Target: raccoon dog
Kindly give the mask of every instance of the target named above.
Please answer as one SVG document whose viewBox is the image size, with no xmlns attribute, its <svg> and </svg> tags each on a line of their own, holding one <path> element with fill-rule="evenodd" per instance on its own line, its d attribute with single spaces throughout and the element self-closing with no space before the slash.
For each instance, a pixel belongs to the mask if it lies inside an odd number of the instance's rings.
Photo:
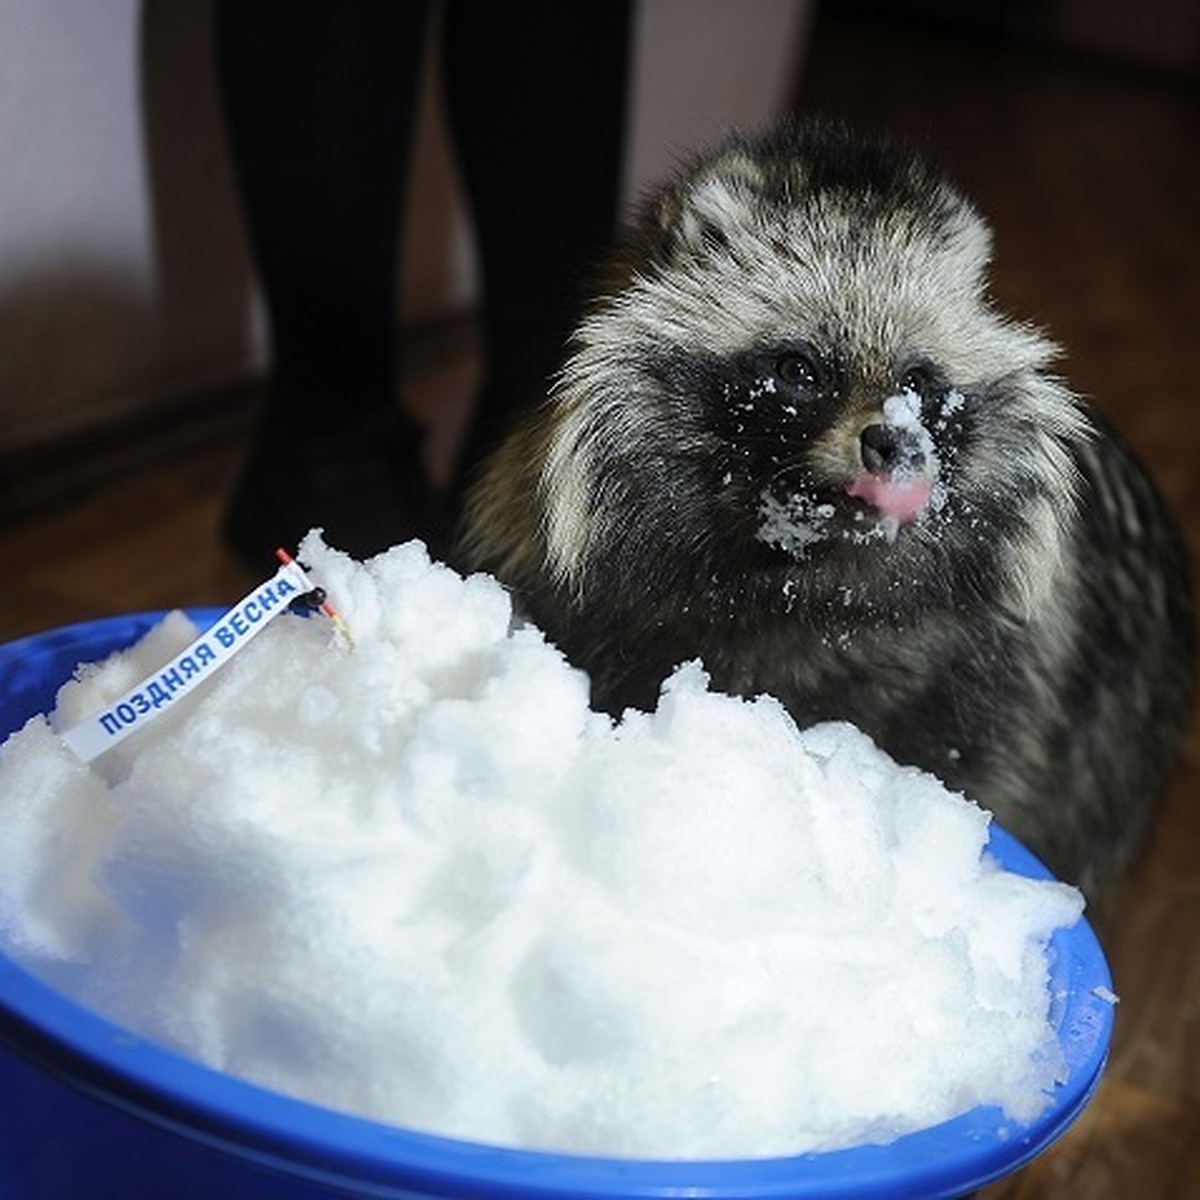
<svg viewBox="0 0 1200 1200">
<path fill-rule="evenodd" d="M 995 312 L 985 293 L 991 234 L 969 202 L 911 151 L 828 124 L 796 124 L 755 139 L 737 137 L 695 162 L 655 196 L 615 260 L 609 285 L 583 320 L 550 397 L 495 454 L 469 499 L 464 548 L 470 565 L 490 570 L 514 588 L 525 611 L 592 677 L 595 702 L 611 711 L 654 705 L 661 680 L 681 661 L 699 657 L 721 690 L 778 696 L 801 725 L 832 718 L 855 722 L 898 760 L 929 770 L 988 809 L 1064 877 L 1097 896 L 1130 862 L 1165 786 L 1191 702 L 1192 622 L 1188 571 L 1177 530 L 1151 482 L 1113 431 L 1046 369 L 1057 351 L 1035 331 Z"/>
</svg>

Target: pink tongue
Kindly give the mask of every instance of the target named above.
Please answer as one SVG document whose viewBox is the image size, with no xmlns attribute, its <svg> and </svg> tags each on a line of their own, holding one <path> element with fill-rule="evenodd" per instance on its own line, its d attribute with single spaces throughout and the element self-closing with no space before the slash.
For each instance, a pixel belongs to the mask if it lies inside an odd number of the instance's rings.
<svg viewBox="0 0 1200 1200">
<path fill-rule="evenodd" d="M 903 523 L 912 521 L 924 511 L 929 502 L 931 494 L 931 483 L 929 479 L 919 476 L 896 480 L 867 474 L 859 477 L 846 488 L 847 494 L 866 500 L 884 515 Z"/>
</svg>

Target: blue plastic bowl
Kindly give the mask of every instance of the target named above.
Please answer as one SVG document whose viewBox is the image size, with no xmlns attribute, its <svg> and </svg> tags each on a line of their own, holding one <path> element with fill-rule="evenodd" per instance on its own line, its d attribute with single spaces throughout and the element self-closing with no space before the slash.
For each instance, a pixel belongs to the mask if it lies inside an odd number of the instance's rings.
<svg viewBox="0 0 1200 1200">
<path fill-rule="evenodd" d="M 0 1191 L 5 1200 L 170 1198 L 174 1200 L 310 1200 L 315 1197 L 642 1198 L 684 1197 L 839 1198 L 958 1197 L 1020 1168 L 1062 1134 L 1088 1103 L 1104 1069 L 1113 1019 L 1108 968 L 1093 931 L 1083 921 L 1052 938 L 1053 1019 L 1070 1071 L 1047 1110 L 1029 1128 L 1014 1125 L 996 1108 L 982 1108 L 891 1144 L 782 1158 L 736 1161 L 635 1161 L 521 1151 L 447 1139 L 357 1119 L 270 1092 L 201 1066 L 98 1018 L 0 956 Z M 164 615 L 150 612 L 77 624 L 0 646 L 0 741 L 33 714 L 51 709 L 55 693 L 80 662 L 93 661 L 136 640 Z M 1050 875 L 1016 840 L 995 828 L 990 848 L 1009 869 L 1036 878 Z M 192 617 L 204 626 L 219 616 L 219 610 L 194 610 Z"/>
</svg>

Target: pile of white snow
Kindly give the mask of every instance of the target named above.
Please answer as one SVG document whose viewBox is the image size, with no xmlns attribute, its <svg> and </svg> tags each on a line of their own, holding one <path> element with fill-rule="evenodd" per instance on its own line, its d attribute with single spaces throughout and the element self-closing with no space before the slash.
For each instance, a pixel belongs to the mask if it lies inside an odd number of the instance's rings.
<svg viewBox="0 0 1200 1200">
<path fill-rule="evenodd" d="M 309 536 L 300 553 L 354 634 L 349 646 L 325 618 L 282 616 L 187 699 L 87 767 L 56 736 L 158 669 L 196 634 L 176 613 L 135 648 L 82 671 L 62 688 L 54 715 L 33 719 L 0 750 L 0 950 L 105 1016 L 229 1073 L 336 1108 L 442 1134 L 528 1147 L 629 1156 L 748 1157 L 885 1141 L 989 1103 L 1020 1123 L 1035 1118 L 1066 1071 L 1049 1017 L 1047 939 L 1082 912 L 1079 892 L 1004 872 L 985 854 L 989 816 L 917 770 L 897 766 L 852 726 L 825 724 L 800 733 L 774 699 L 744 701 L 711 692 L 699 664 L 682 666 L 652 714 L 630 712 L 617 724 L 589 710 L 587 681 L 534 628 L 514 623 L 507 593 L 489 577 L 461 578 L 410 542 L 361 565 Z"/>
</svg>

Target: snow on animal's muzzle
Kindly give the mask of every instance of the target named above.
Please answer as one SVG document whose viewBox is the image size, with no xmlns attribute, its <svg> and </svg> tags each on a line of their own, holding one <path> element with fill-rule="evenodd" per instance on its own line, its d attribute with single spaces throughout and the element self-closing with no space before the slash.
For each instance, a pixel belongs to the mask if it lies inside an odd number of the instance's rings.
<svg viewBox="0 0 1200 1200">
<path fill-rule="evenodd" d="M 861 432 L 859 442 L 861 470 L 846 487 L 847 494 L 866 501 L 884 517 L 900 524 L 912 522 L 929 507 L 937 474 L 937 462 L 930 435 L 921 423 L 919 401 L 911 392 L 887 398 L 883 407 L 883 420 L 869 424 Z"/>
</svg>

